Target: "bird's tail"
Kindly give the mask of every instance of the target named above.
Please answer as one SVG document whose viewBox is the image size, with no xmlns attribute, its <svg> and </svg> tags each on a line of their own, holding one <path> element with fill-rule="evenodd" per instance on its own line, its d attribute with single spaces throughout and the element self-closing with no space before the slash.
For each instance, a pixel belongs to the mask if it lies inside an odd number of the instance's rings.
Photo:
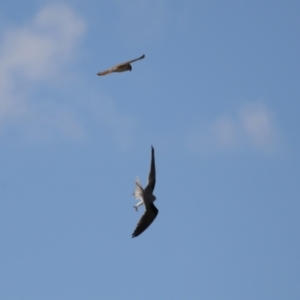
<svg viewBox="0 0 300 300">
<path fill-rule="evenodd" d="M 133 194 L 134 195 L 136 199 L 143 199 L 144 191 L 144 190 L 140 182 L 138 177 L 137 176 L 135 190 Z"/>
</svg>

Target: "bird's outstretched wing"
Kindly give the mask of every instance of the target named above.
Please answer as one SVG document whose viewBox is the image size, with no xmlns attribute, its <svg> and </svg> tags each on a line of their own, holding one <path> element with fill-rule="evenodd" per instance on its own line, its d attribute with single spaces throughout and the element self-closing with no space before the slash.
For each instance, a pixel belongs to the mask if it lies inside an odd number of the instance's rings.
<svg viewBox="0 0 300 300">
<path fill-rule="evenodd" d="M 155 158 L 154 149 L 152 145 L 151 147 L 151 158 L 150 171 L 148 177 L 148 183 L 145 189 L 145 191 L 149 193 L 153 193 L 155 187 L 156 179 L 156 173 L 155 162 Z"/>
<path fill-rule="evenodd" d="M 145 56 L 146 55 L 142 55 L 141 57 L 135 59 L 122 63 L 118 64 L 111 68 L 101 72 L 98 72 L 97 75 L 100 76 L 107 75 L 119 69 L 119 70 L 124 71 L 128 70 L 130 68 L 132 68 L 128 65 L 130 65 L 130 63 L 132 63 L 136 61 L 144 58 Z"/>
<path fill-rule="evenodd" d="M 156 217 L 158 213 L 158 210 L 153 203 L 149 203 L 151 204 L 147 205 L 145 213 L 143 215 L 139 221 L 132 235 L 132 238 L 136 237 L 146 230 L 154 220 Z"/>
<path fill-rule="evenodd" d="M 142 55 L 141 57 L 135 59 L 122 63 L 119 64 L 112 68 L 119 67 L 120 66 L 129 64 L 135 62 L 135 61 L 143 59 L 145 56 L 146 55 Z"/>
<path fill-rule="evenodd" d="M 106 71 L 98 72 L 97 75 L 100 76 L 107 75 L 113 72 L 113 67 L 112 69 L 104 70 Z"/>
</svg>

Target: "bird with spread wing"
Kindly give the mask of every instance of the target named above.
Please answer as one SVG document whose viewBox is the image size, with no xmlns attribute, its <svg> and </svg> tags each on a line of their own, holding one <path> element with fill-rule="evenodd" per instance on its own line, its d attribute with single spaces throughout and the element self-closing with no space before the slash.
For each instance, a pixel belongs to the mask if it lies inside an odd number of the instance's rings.
<svg viewBox="0 0 300 300">
<path fill-rule="evenodd" d="M 135 190 L 133 194 L 137 200 L 141 201 L 136 205 L 134 207 L 137 211 L 137 207 L 143 204 L 145 205 L 145 211 L 138 223 L 131 237 L 136 237 L 146 230 L 154 220 L 158 214 L 158 210 L 153 203 L 156 199 L 156 198 L 153 194 L 154 189 L 156 180 L 155 159 L 154 154 L 154 149 L 151 145 L 151 163 L 147 186 L 146 186 L 144 190 L 137 176 Z"/>
<path fill-rule="evenodd" d="M 107 70 L 100 72 L 97 73 L 98 77 L 99 76 L 107 75 L 113 72 L 118 72 L 131 71 L 132 69 L 131 63 L 135 62 L 135 61 L 143 59 L 145 56 L 146 55 L 142 55 L 142 56 L 133 60 L 128 61 L 117 65 Z"/>
</svg>

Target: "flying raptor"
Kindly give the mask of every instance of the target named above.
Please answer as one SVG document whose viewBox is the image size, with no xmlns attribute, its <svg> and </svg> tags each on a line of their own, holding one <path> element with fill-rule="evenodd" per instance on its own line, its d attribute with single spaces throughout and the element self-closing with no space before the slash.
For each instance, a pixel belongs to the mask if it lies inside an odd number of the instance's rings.
<svg viewBox="0 0 300 300">
<path fill-rule="evenodd" d="M 100 72 L 97 73 L 97 75 L 101 76 L 110 74 L 110 73 L 114 72 L 118 72 L 131 71 L 132 69 L 131 63 L 135 62 L 135 61 L 143 59 L 145 56 L 146 55 L 142 55 L 142 56 L 133 60 L 128 61 L 117 65 L 107 70 Z"/>
<path fill-rule="evenodd" d="M 153 191 L 155 186 L 156 178 L 155 164 L 154 149 L 151 145 L 151 163 L 147 186 L 146 186 L 144 190 L 137 176 L 135 190 L 133 194 L 137 200 L 141 200 L 138 204 L 134 206 L 137 211 L 137 207 L 143 204 L 145 205 L 145 211 L 138 223 L 131 237 L 136 237 L 146 230 L 154 220 L 158 214 L 158 210 L 153 203 L 157 198 L 153 195 Z"/>
</svg>

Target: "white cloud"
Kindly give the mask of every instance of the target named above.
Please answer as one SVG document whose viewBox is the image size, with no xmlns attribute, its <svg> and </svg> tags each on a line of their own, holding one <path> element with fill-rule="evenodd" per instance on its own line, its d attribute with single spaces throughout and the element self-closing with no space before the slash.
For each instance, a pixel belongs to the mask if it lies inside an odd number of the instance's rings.
<svg viewBox="0 0 300 300">
<path fill-rule="evenodd" d="M 62 77 L 65 72 L 65 66 L 70 62 L 74 55 L 75 49 L 85 30 L 85 23 L 69 8 L 63 5 L 51 5 L 41 10 L 31 22 L 20 28 L 8 30 L 5 34 L 0 49 L 0 129 L 11 125 L 15 126 L 19 125 L 20 130 L 31 130 L 29 134 L 33 133 L 32 128 L 36 128 L 36 131 L 46 129 L 46 131 L 51 127 L 58 129 L 65 134 L 74 136 L 74 129 L 78 130 L 79 134 L 77 137 L 82 134 L 80 126 L 76 121 L 76 117 L 62 105 L 56 105 L 52 102 L 46 104 L 42 102 L 34 104 L 31 98 L 32 94 L 37 89 L 36 84 L 48 84 Z"/>
<path fill-rule="evenodd" d="M 278 136 L 278 132 L 275 127 L 273 119 L 274 119 L 273 113 L 268 110 L 262 106 L 250 106 L 250 105 L 240 111 L 239 120 L 246 135 L 247 135 L 249 143 L 253 146 L 260 149 L 269 150 L 274 146 L 274 143 Z"/>
<path fill-rule="evenodd" d="M 263 105 L 247 105 L 232 115 L 222 116 L 211 121 L 205 122 L 193 129 L 189 131 L 187 141 L 188 147 L 194 151 L 203 152 L 218 152 L 231 151 L 244 148 L 250 148 L 264 152 L 269 152 L 274 150 L 279 137 L 279 133 L 274 122 L 274 114 Z"/>
<path fill-rule="evenodd" d="M 22 27 L 8 30 L 4 36 L 0 45 L 0 133 L 9 132 L 14 132 L 18 138 L 30 142 L 46 142 L 59 138 L 83 139 L 87 134 L 88 123 L 98 121 L 100 130 L 106 130 L 121 147 L 126 148 L 131 144 L 132 132 L 134 125 L 134 120 L 119 111 L 114 101 L 100 95 L 81 71 L 72 71 L 72 62 L 75 57 L 86 28 L 86 24 L 75 12 L 65 5 L 50 5 L 41 10 L 31 21 Z"/>
<path fill-rule="evenodd" d="M 85 23 L 69 8 L 62 5 L 53 5 L 45 8 L 38 13 L 31 24 L 18 29 L 10 30 L 6 33 L 1 51 L 1 74 L 8 76 L 18 73 L 18 75 L 30 80 L 42 80 L 56 74 L 61 68 L 63 64 L 69 61 L 73 54 L 74 49 L 79 40 L 82 36 L 85 30 Z"/>
</svg>

